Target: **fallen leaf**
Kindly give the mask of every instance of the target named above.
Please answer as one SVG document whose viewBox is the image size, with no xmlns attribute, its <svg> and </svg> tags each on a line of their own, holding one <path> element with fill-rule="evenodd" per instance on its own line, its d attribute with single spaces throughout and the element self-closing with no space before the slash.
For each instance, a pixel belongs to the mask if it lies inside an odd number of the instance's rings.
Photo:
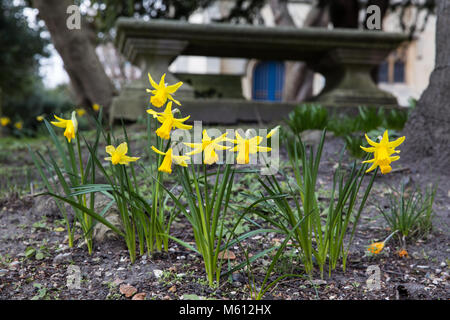
<svg viewBox="0 0 450 320">
<path fill-rule="evenodd" d="M 218 255 L 218 259 L 227 259 L 232 260 L 236 259 L 236 258 L 235 254 L 232 251 L 228 250 L 224 251 L 226 252 L 221 251 Z"/>
<path fill-rule="evenodd" d="M 126 295 L 124 296 L 128 298 L 134 295 L 137 291 L 138 290 L 134 287 L 130 285 L 125 284 L 121 284 L 119 289 L 121 293 L 121 294 Z"/>
<path fill-rule="evenodd" d="M 171 272 L 176 272 L 177 270 L 176 266 L 171 266 L 168 270 Z"/>
<path fill-rule="evenodd" d="M 171 288 L 170 287 L 168 291 L 173 293 L 177 292 L 175 291 L 177 290 L 175 285 L 174 284 Z"/>
<path fill-rule="evenodd" d="M 132 300 L 145 300 L 146 296 L 146 293 L 142 292 L 140 293 L 135 294 L 132 298 Z"/>
</svg>

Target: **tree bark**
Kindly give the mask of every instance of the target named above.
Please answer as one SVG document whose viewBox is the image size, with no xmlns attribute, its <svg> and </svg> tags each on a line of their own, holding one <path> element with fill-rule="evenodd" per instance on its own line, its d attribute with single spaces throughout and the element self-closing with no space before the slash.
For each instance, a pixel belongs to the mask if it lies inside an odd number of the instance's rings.
<svg viewBox="0 0 450 320">
<path fill-rule="evenodd" d="M 282 101 L 303 101 L 312 96 L 313 90 L 313 84 L 314 72 L 308 68 L 305 63 L 289 61 L 285 63 L 285 75 Z M 274 16 L 276 24 L 282 26 L 295 26 L 295 23 L 289 13 L 286 0 L 270 0 L 270 6 Z M 326 26 L 328 22 L 328 17 L 325 9 L 317 6 L 312 8 L 305 21 L 304 26 Z"/>
<path fill-rule="evenodd" d="M 430 167 L 438 173 L 450 173 L 450 80 L 450 39 L 448 35 L 450 32 L 450 2 L 446 1 L 438 1 L 437 6 L 436 45 L 436 51 L 435 68 L 430 77 L 429 85 L 422 95 L 406 125 L 404 132 L 406 137 L 402 152 L 405 160 L 414 164 L 418 171 L 429 171 Z"/>
<path fill-rule="evenodd" d="M 86 23 L 82 20 L 81 29 L 69 30 L 65 22 L 69 16 L 66 12 L 68 6 L 72 5 L 74 1 L 66 0 L 33 0 L 33 6 L 39 10 L 39 17 L 44 21 L 51 36 L 53 44 L 63 60 L 65 68 L 69 76 L 71 83 L 76 95 L 78 104 L 84 106 L 91 106 L 96 103 L 106 108 L 110 105 L 114 92 L 114 88 L 103 67 L 96 53 L 94 44 L 92 40 L 92 33 Z"/>
</svg>

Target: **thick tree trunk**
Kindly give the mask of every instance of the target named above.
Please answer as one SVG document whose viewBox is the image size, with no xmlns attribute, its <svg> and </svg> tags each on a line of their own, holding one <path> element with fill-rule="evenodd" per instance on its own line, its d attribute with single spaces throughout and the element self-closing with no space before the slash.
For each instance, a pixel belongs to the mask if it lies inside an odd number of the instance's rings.
<svg viewBox="0 0 450 320">
<path fill-rule="evenodd" d="M 450 1 L 438 1 L 437 6 L 436 45 L 436 59 L 435 68 L 430 77 L 429 85 L 422 95 L 416 107 L 408 121 L 404 131 L 406 136 L 405 145 L 403 146 L 402 155 L 405 160 L 415 163 L 420 171 L 433 169 L 437 172 L 450 174 L 450 57 L 450 38 L 448 35 L 450 32 Z"/>
<path fill-rule="evenodd" d="M 82 22 L 80 30 L 67 28 L 66 21 L 69 16 L 66 12 L 68 6 L 72 5 L 74 1 L 66 0 L 33 0 L 33 6 L 39 10 L 39 17 L 43 19 L 49 31 L 54 45 L 63 60 L 65 68 L 70 78 L 72 86 L 77 96 L 77 103 L 82 106 L 92 106 L 95 102 L 105 107 L 109 106 L 114 93 L 114 88 L 103 67 L 99 60 L 95 50 L 95 46 L 91 40 L 90 32 L 88 26 Z"/>
<path fill-rule="evenodd" d="M 299 62 L 285 62 L 285 76 L 282 101 L 303 101 L 312 96 L 314 72 L 308 68 L 305 63 Z M 270 0 L 270 6 L 274 16 L 276 24 L 282 26 L 295 26 L 295 23 L 289 13 L 286 0 Z M 309 13 L 307 18 L 305 21 L 304 26 L 325 26 L 328 22 L 328 17 L 324 8 L 317 7 L 313 7 Z"/>
</svg>

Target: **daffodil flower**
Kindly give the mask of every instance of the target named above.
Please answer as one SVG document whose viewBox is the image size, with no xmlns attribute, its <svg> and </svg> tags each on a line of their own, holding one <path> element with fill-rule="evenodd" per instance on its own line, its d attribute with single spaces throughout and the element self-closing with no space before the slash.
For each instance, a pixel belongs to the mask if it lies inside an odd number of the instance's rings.
<svg viewBox="0 0 450 320">
<path fill-rule="evenodd" d="M 80 118 L 81 117 L 86 114 L 86 110 L 83 108 L 79 108 L 77 109 L 76 110 L 77 114 Z"/>
<path fill-rule="evenodd" d="M 405 140 L 405 137 L 402 137 L 394 141 L 389 142 L 388 130 L 386 130 L 383 135 L 382 140 L 378 143 L 371 140 L 366 134 L 365 136 L 368 142 L 372 147 L 360 147 L 367 152 L 374 153 L 374 158 L 370 160 L 364 161 L 362 163 L 372 163 L 372 166 L 368 169 L 367 169 L 366 173 L 374 170 L 378 166 L 380 167 L 382 174 L 388 174 L 392 169 L 390 165 L 392 161 L 396 161 L 401 157 L 397 156 L 390 156 L 395 153 L 399 153 L 400 151 L 394 149 L 398 146 Z"/>
<path fill-rule="evenodd" d="M 141 157 L 132 157 L 125 155 L 128 151 L 128 147 L 126 142 L 122 142 L 116 149 L 114 146 L 110 145 L 106 146 L 106 152 L 110 155 L 112 156 L 108 157 L 105 157 L 104 159 L 112 162 L 113 166 L 114 165 L 120 164 L 127 165 L 131 162 L 137 161 Z"/>
<path fill-rule="evenodd" d="M 215 150 L 226 150 L 231 147 L 220 145 L 219 143 L 227 140 L 226 136 L 228 133 L 222 135 L 215 139 L 211 139 L 207 134 L 206 130 L 203 130 L 202 143 L 183 143 L 193 149 L 195 150 L 185 154 L 188 156 L 196 154 L 203 152 L 204 154 L 204 163 L 209 165 L 217 162 L 219 158 Z"/>
<path fill-rule="evenodd" d="M 158 171 L 165 172 L 171 174 L 172 172 L 172 162 L 175 162 L 175 164 L 185 167 L 187 167 L 188 166 L 186 162 L 189 158 L 188 156 L 177 156 L 173 155 L 173 150 L 172 148 L 168 149 L 165 153 L 152 146 L 152 150 L 157 153 L 165 156 L 159 168 L 158 167 Z"/>
<path fill-rule="evenodd" d="M 155 118 L 161 123 L 162 123 L 161 127 L 156 130 L 156 134 L 163 139 L 169 140 L 171 130 L 177 128 L 181 129 L 188 130 L 192 128 L 191 124 L 190 126 L 182 123 L 190 118 L 190 116 L 184 117 L 186 118 L 178 119 L 174 118 L 172 110 L 172 102 L 169 102 L 166 107 L 165 112 L 157 112 L 151 109 L 147 109 L 147 113 L 151 114 Z"/>
<path fill-rule="evenodd" d="M 100 105 L 96 103 L 92 105 L 92 109 L 95 111 L 99 111 L 100 109 Z"/>
<path fill-rule="evenodd" d="M 1 116 L 0 121 L 1 126 L 5 127 L 6 126 L 9 124 L 10 124 L 11 121 L 9 117 L 2 117 Z"/>
<path fill-rule="evenodd" d="M 148 72 L 148 76 L 150 83 L 155 90 L 146 89 L 147 92 L 154 94 L 150 100 L 151 104 L 156 107 L 162 107 L 166 103 L 167 99 L 171 100 L 177 104 L 181 105 L 179 101 L 175 100 L 172 96 L 184 82 L 179 82 L 173 85 L 166 86 L 165 82 L 165 78 L 166 74 L 161 77 L 159 84 L 154 81 Z"/>
<path fill-rule="evenodd" d="M 236 159 L 238 164 L 249 164 L 249 154 L 255 154 L 258 152 L 267 152 L 271 150 L 271 148 L 265 147 L 260 147 L 259 145 L 263 139 L 261 136 L 256 136 L 249 139 L 246 139 L 239 135 L 239 134 L 236 130 L 235 134 L 236 136 L 236 140 L 229 140 L 237 145 L 229 151 L 233 152 L 239 152 Z"/>
<path fill-rule="evenodd" d="M 36 117 L 36 120 L 40 122 L 42 122 L 44 120 L 44 116 L 42 115 L 40 115 Z"/>
<path fill-rule="evenodd" d="M 21 130 L 22 130 L 23 126 L 23 122 L 21 121 L 17 122 L 14 124 L 14 125 L 16 129 Z"/>
<path fill-rule="evenodd" d="M 67 139 L 70 144 L 72 138 L 73 139 L 74 139 L 76 135 L 78 127 L 78 123 L 76 117 L 76 111 L 73 111 L 72 114 L 71 119 L 68 120 L 57 117 L 59 116 L 54 115 L 55 119 L 59 120 L 57 121 L 53 121 L 50 123 L 57 127 L 64 128 L 65 128 L 64 135 Z"/>
<path fill-rule="evenodd" d="M 373 243 L 368 247 L 368 251 L 374 254 L 378 254 L 382 251 L 386 244 L 392 236 L 398 232 L 398 230 L 396 230 L 388 236 L 385 240 L 381 242 L 377 242 Z"/>
<path fill-rule="evenodd" d="M 384 240 L 383 242 L 379 242 L 373 243 L 368 247 L 368 251 L 374 254 L 379 254 L 381 252 L 385 245 L 385 244 Z"/>
</svg>

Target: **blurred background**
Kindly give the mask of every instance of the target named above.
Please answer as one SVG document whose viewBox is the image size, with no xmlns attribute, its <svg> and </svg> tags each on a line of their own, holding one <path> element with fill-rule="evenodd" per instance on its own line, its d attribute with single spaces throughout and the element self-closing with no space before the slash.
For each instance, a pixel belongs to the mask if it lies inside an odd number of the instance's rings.
<svg viewBox="0 0 450 320">
<path fill-rule="evenodd" d="M 100 103 L 107 111 L 112 99 L 126 83 L 141 76 L 140 69 L 127 62 L 114 45 L 116 19 L 123 16 L 145 19 L 176 19 L 198 24 L 206 24 L 214 22 L 274 26 L 365 29 L 368 16 L 366 10 L 368 6 L 375 4 L 381 8 L 382 20 L 382 31 L 393 31 L 407 33 L 411 40 L 390 54 L 384 62 L 373 71 L 373 76 L 379 87 L 394 94 L 401 106 L 406 106 L 419 97 L 428 84 L 429 77 L 434 67 L 435 51 L 435 1 L 387 0 L 318 0 L 150 0 L 46 0 L 0 0 L 0 116 L 5 119 L 2 126 L 10 128 L 5 134 L 32 135 L 38 126 L 40 117 L 78 108 L 92 113 L 92 105 Z M 268 61 L 206 57 L 180 56 L 170 66 L 170 71 L 177 74 L 185 73 L 227 75 L 236 82 L 242 96 L 248 100 L 287 101 L 299 103 L 321 90 L 324 84 L 323 77 L 310 71 L 300 62 Z M 77 44 L 66 35 L 72 30 L 64 28 L 55 28 L 59 19 L 68 19 L 66 8 L 74 4 L 78 6 L 82 17 Z"/>
</svg>

